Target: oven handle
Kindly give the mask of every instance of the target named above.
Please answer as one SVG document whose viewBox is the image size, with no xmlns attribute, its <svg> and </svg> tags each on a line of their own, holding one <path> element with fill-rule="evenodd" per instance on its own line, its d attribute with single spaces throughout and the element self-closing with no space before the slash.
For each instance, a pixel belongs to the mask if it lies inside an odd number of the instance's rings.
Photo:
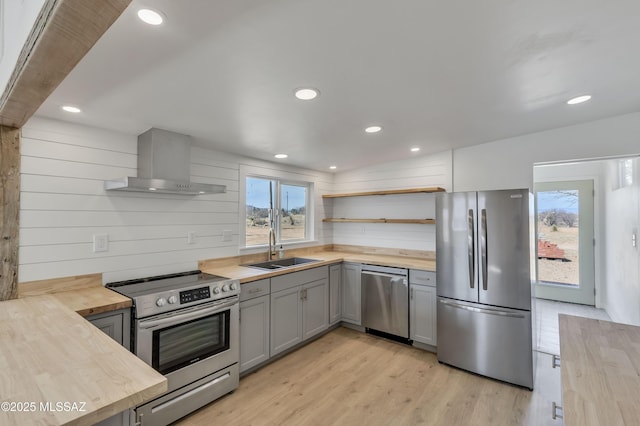
<svg viewBox="0 0 640 426">
<path fill-rule="evenodd" d="M 169 317 L 153 319 L 140 320 L 138 327 L 141 329 L 151 329 L 160 326 L 174 324 L 209 315 L 210 314 L 215 313 L 238 304 L 239 300 L 239 297 L 235 297 L 230 301 L 224 301 L 215 303 L 209 307 L 191 310 L 190 312 L 179 314 L 175 314 Z"/>
</svg>

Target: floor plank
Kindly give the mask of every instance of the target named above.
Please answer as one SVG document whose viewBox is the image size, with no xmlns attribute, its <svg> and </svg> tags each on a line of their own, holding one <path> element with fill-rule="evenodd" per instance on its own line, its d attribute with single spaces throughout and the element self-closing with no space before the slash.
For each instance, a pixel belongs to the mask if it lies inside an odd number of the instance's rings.
<svg viewBox="0 0 640 426">
<path fill-rule="evenodd" d="M 239 388 L 233 393 L 205 407 L 176 423 L 180 426 L 201 426 L 214 424 L 246 425 L 479 425 L 558 425 L 562 422 L 551 420 L 551 401 L 560 401 L 560 372 L 551 368 L 551 356 L 539 353 L 536 383 L 533 392 L 465 372 L 438 363 L 435 354 L 344 328 L 338 328 L 306 346 L 270 364 L 241 380 Z"/>
</svg>

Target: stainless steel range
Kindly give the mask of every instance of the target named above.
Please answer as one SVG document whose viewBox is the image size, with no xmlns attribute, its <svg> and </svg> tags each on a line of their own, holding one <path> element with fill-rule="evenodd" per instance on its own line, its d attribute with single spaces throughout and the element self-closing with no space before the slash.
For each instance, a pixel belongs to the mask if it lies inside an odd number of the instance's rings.
<svg viewBox="0 0 640 426">
<path fill-rule="evenodd" d="M 168 392 L 158 398 L 136 408 L 132 415 L 132 423 L 140 423 L 144 425 L 166 425 L 176 420 L 237 388 L 239 381 L 239 302 L 240 286 L 239 281 L 195 271 L 112 283 L 106 287 L 133 299 L 132 352 L 168 378 Z"/>
</svg>

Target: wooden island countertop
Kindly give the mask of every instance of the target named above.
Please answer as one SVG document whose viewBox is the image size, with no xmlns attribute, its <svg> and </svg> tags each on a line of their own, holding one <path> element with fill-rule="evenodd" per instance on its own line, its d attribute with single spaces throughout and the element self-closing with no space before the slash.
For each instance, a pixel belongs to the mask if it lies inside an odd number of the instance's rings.
<svg viewBox="0 0 640 426">
<path fill-rule="evenodd" d="M 559 318 L 562 383 L 562 403 L 565 426 L 611 425 L 637 425 L 640 418 L 640 327 L 606 321 L 585 318 L 561 314 Z"/>
<path fill-rule="evenodd" d="M 95 276 L 84 276 L 71 286 L 62 286 L 59 291 L 51 291 L 57 280 L 26 285 L 21 289 L 19 299 L 0 302 L 0 401 L 3 405 L 0 414 L 0 425 L 91 425 L 151 399 L 165 392 L 167 388 L 167 379 L 82 317 L 129 307 L 131 300 L 95 283 Z"/>
</svg>

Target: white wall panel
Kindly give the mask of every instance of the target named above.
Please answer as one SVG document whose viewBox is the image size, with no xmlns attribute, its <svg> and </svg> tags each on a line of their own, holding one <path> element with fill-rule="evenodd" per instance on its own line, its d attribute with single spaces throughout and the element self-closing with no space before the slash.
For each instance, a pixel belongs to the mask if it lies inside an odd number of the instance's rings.
<svg viewBox="0 0 640 426">
<path fill-rule="evenodd" d="M 457 150 L 453 153 L 454 170 L 453 187 L 454 191 L 469 191 L 520 188 L 533 188 L 533 165 L 537 163 L 601 158 L 624 155 L 640 154 L 640 113 L 634 113 L 572 126 L 496 141 Z"/>
<path fill-rule="evenodd" d="M 226 185 L 226 193 L 191 196 L 104 191 L 104 180 L 137 175 L 137 136 L 43 118 L 35 117 L 22 129 L 20 240 L 20 258 L 19 281 L 27 281 L 102 272 L 105 282 L 196 269 L 198 260 L 238 255 L 240 233 L 245 231 L 239 224 L 239 170 L 241 164 L 259 167 L 268 172 L 277 171 L 302 179 L 315 178 L 317 192 L 313 210 L 321 211 L 321 192 L 330 192 L 333 178 L 331 174 L 305 170 L 214 151 L 193 145 L 191 151 L 191 177 L 193 181 Z M 93 253 L 93 234 L 109 234 L 109 251 Z M 324 244 L 326 229 L 318 225 L 316 232 Z M 187 232 L 195 232 L 195 243 L 187 244 Z M 223 241 L 223 231 L 231 231 L 231 241 Z M 318 214 L 316 222 L 323 218 Z"/>
<path fill-rule="evenodd" d="M 334 188 L 334 193 L 342 193 L 423 187 L 442 187 L 450 191 L 452 184 L 451 179 L 452 175 L 451 150 L 437 154 L 415 157 L 405 160 L 380 164 L 352 171 L 336 174 Z M 410 194 L 329 199 L 323 207 L 325 217 L 348 218 L 427 219 L 435 217 L 435 194 Z M 435 226 L 428 224 L 380 224 L 358 223 L 332 223 L 326 232 L 332 232 L 334 244 L 356 245 L 435 251 Z"/>
</svg>

